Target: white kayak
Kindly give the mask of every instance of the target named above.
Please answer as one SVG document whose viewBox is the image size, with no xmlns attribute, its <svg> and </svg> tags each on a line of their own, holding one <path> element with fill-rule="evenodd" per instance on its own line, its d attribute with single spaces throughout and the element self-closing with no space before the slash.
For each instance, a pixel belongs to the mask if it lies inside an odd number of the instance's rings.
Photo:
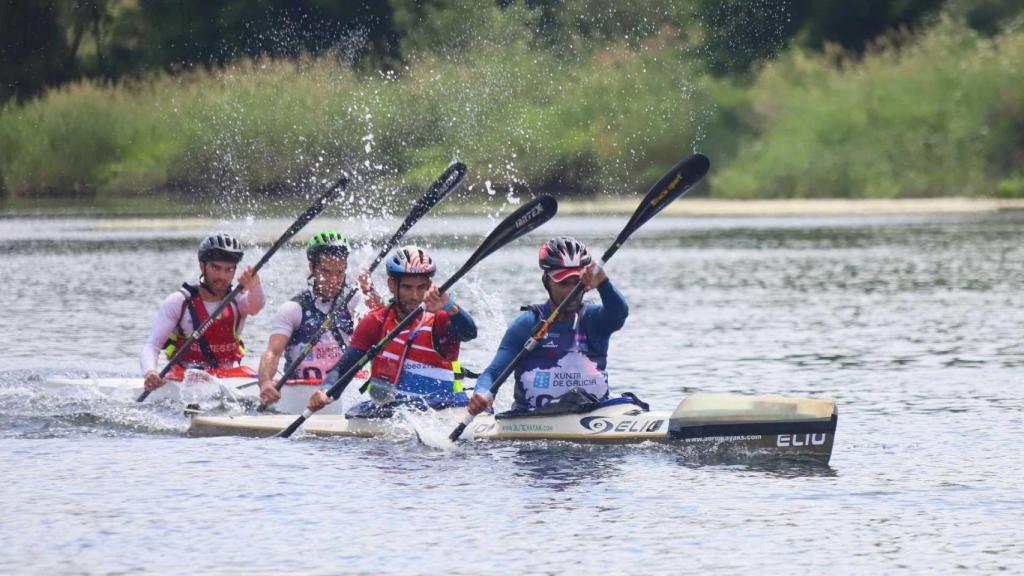
<svg viewBox="0 0 1024 576">
<path fill-rule="evenodd" d="M 257 380 L 251 377 L 213 377 L 197 370 L 188 370 L 183 380 L 167 380 L 165 385 L 153 391 L 146 402 L 171 402 L 185 406 L 196 404 L 204 405 L 211 401 L 240 403 L 255 406 L 259 401 L 259 388 Z M 41 384 L 55 393 L 94 396 L 125 401 L 136 399 L 143 392 L 142 377 L 77 378 L 52 377 Z M 319 386 L 319 382 L 299 380 L 287 382 L 282 388 L 280 400 L 270 407 L 271 411 L 283 414 L 299 414 L 304 410 L 309 398 Z M 323 411 L 327 414 L 341 414 L 340 402 L 327 406 Z"/>
<path fill-rule="evenodd" d="M 775 396 L 747 396 L 728 394 L 694 394 L 681 402 L 674 411 L 646 411 L 632 403 L 604 405 L 588 412 L 551 415 L 479 415 L 466 429 L 461 438 L 483 440 L 560 440 L 576 442 L 603 443 L 656 441 L 745 454 L 764 454 L 776 457 L 806 459 L 827 463 L 831 455 L 837 422 L 835 401 Z M 270 437 L 287 427 L 296 417 L 288 415 L 209 416 L 194 415 L 188 432 L 193 437 L 230 436 Z M 405 426 L 401 419 L 367 419 L 317 413 L 307 419 L 301 430 L 313 435 L 370 437 L 385 435 Z M 449 431 L 462 420 L 466 410 L 459 408 L 431 413 L 432 425 Z"/>
</svg>

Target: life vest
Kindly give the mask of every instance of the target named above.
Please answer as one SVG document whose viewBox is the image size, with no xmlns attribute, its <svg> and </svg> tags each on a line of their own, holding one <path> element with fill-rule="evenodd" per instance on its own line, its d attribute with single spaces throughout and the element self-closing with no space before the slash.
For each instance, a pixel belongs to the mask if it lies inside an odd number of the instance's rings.
<svg viewBox="0 0 1024 576">
<path fill-rule="evenodd" d="M 397 392 L 417 395 L 462 394 L 461 370 L 456 359 L 448 359 L 438 352 L 439 345 L 438 338 L 434 332 L 434 326 L 437 316 L 432 313 L 424 312 L 388 343 L 372 361 L 371 381 L 383 380 L 394 386 Z M 392 303 L 385 312 L 381 338 L 399 324 Z"/>
<path fill-rule="evenodd" d="M 212 376 L 222 379 L 229 378 L 243 378 L 256 379 L 258 376 L 257 372 L 251 367 L 246 365 L 236 365 L 238 366 L 215 368 L 208 368 L 204 370 Z M 185 379 L 186 369 L 177 363 L 169 372 L 166 377 L 167 380 L 181 381 Z"/>
<path fill-rule="evenodd" d="M 244 357 L 244 345 L 237 331 L 240 317 L 236 304 L 232 302 L 221 311 L 219 316 L 202 335 L 193 341 L 179 362 L 184 366 L 209 368 L 226 367 L 238 362 Z M 182 308 L 181 317 L 188 311 L 194 329 L 202 325 L 210 316 L 200 296 L 198 287 L 184 283 L 180 289 L 185 298 Z M 165 345 L 165 352 L 168 358 L 172 357 L 178 344 L 187 340 L 189 335 L 183 332 L 180 318 L 175 330 Z"/>
<path fill-rule="evenodd" d="M 607 371 L 599 367 L 606 365 L 607 356 L 594 351 L 589 344 L 584 325 L 583 314 L 578 314 L 575 322 L 561 321 L 554 322 L 546 334 L 515 370 L 516 388 L 514 393 L 516 406 L 521 409 L 532 411 L 558 398 L 573 389 L 582 389 L 600 400 L 607 398 L 609 394 Z M 551 311 L 550 304 L 545 304 L 523 307 L 533 312 L 535 319 L 548 316 Z"/>
<path fill-rule="evenodd" d="M 296 369 L 295 378 L 322 381 L 330 370 L 334 368 L 340 359 L 354 328 L 354 321 L 347 307 L 342 307 L 335 312 L 332 328 L 324 333 Z M 286 362 L 291 363 L 302 351 L 318 331 L 327 318 L 327 314 L 316 307 L 314 298 L 310 291 L 305 291 L 291 299 L 302 307 L 302 319 L 300 324 L 288 340 L 285 351 Z M 343 285 L 341 298 L 344 298 L 345 290 Z"/>
</svg>

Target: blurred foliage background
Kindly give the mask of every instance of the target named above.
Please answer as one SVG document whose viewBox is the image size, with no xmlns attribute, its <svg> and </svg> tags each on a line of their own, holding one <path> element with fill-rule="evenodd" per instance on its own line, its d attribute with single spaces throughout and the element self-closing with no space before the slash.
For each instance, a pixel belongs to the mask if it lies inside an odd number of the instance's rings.
<svg viewBox="0 0 1024 576">
<path fill-rule="evenodd" d="M 493 194 L 524 191 L 580 196 L 638 193 L 689 149 L 711 155 L 714 169 L 704 193 L 723 198 L 985 196 L 1024 196 L 1024 3 L 1017 0 L 694 0 L 664 1 L 566 0 L 399 0 L 352 2 L 341 0 L 0 0 L 0 200 L 76 198 L 83 201 L 212 194 L 242 189 L 269 197 L 300 196 L 314 179 L 343 168 L 377 185 L 419 190 L 456 156 L 470 164 L 473 183 Z"/>
</svg>

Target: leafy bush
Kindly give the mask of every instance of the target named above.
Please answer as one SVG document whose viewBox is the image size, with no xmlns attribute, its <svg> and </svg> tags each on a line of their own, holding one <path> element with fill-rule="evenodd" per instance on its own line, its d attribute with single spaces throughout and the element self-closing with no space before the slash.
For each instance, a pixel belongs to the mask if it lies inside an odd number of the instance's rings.
<svg viewBox="0 0 1024 576">
<path fill-rule="evenodd" d="M 822 54 L 793 48 L 749 78 L 737 80 L 712 76 L 700 61 L 701 38 L 664 22 L 636 37 L 611 42 L 612 28 L 590 33 L 603 40 L 584 46 L 575 31 L 557 42 L 536 36 L 537 12 L 515 6 L 474 11 L 474 36 L 454 39 L 450 51 L 421 52 L 396 72 L 361 71 L 336 54 L 290 59 L 242 59 L 221 68 L 151 76 L 135 82 L 102 86 L 88 82 L 75 83 L 22 106 L 8 105 L 0 111 L 0 186 L 10 198 L 66 196 L 100 199 L 170 191 L 221 195 L 255 191 L 264 197 L 301 195 L 311 187 L 309 177 L 324 177 L 342 168 L 353 172 L 374 201 L 386 202 L 393 190 L 421 189 L 455 156 L 471 167 L 470 185 L 490 182 L 489 191 L 512 187 L 567 194 L 634 193 L 643 190 L 685 152 L 698 148 L 713 157 L 712 195 L 727 197 L 873 197 L 1014 194 L 1024 153 L 1024 31 L 1009 31 L 987 39 L 946 18 L 923 35 L 879 42 L 862 57 L 831 49 Z M 407 52 L 433 38 L 427 29 L 406 35 Z"/>
<path fill-rule="evenodd" d="M 1009 34 L 989 40 L 950 20 L 942 20 L 927 34 L 900 48 L 879 44 L 860 61 L 836 53 L 817 56 L 795 50 L 765 68 L 751 89 L 756 117 L 751 124 L 755 135 L 745 139 L 738 153 L 716 177 L 716 194 L 733 197 L 897 197 L 994 194 L 996 183 L 1024 155 L 1024 66 L 1024 34 Z"/>
</svg>

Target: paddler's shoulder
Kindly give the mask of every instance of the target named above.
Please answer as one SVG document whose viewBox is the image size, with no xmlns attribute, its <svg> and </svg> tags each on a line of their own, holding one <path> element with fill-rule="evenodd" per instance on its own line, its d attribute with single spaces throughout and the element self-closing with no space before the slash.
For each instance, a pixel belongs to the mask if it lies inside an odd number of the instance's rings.
<svg viewBox="0 0 1024 576">
<path fill-rule="evenodd" d="M 389 311 L 389 304 L 383 304 L 385 305 L 378 306 L 369 310 L 364 317 L 360 320 L 360 324 L 364 323 L 383 324 Z"/>
<path fill-rule="evenodd" d="M 513 331 L 521 329 L 532 332 L 533 326 L 541 319 L 550 313 L 549 307 L 542 305 L 525 305 L 520 307 L 520 311 L 518 315 L 513 318 L 509 325 L 509 331 Z"/>
<path fill-rule="evenodd" d="M 180 287 L 165 297 L 162 303 L 163 306 L 172 306 L 176 308 L 182 306 L 186 301 L 188 297 L 184 287 Z"/>
</svg>

